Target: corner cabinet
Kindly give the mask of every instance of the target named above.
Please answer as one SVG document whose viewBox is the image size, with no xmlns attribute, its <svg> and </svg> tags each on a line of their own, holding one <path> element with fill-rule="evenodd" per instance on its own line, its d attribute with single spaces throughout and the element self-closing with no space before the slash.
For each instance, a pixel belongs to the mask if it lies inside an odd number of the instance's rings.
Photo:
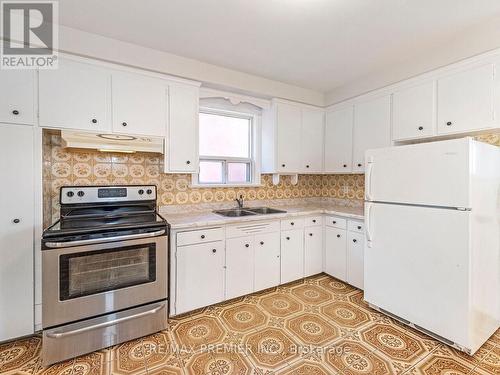
<svg viewBox="0 0 500 375">
<path fill-rule="evenodd" d="M 323 169 L 324 125 L 324 110 L 320 108 L 274 99 L 270 108 L 264 116 L 262 135 L 262 173 L 288 174 L 307 173 L 321 173 Z"/>
<path fill-rule="evenodd" d="M 389 94 L 378 98 L 370 99 L 366 101 L 355 104 L 354 109 L 353 151 L 353 172 L 358 173 L 364 173 L 365 169 L 365 163 L 364 159 L 366 150 L 376 148 L 387 147 L 391 145 L 391 98 Z"/>
<path fill-rule="evenodd" d="M 169 87 L 169 112 L 167 134 L 165 142 L 165 173 L 198 173 L 198 147 L 199 143 L 198 138 L 199 104 L 199 85 L 187 85 L 171 84 Z"/>
</svg>

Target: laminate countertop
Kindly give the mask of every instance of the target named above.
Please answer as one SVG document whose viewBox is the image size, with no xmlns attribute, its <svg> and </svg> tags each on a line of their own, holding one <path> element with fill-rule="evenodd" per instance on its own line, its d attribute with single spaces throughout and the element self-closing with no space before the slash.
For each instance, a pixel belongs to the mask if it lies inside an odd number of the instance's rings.
<svg viewBox="0 0 500 375">
<path fill-rule="evenodd" d="M 323 214 L 336 215 L 348 218 L 364 220 L 364 209 L 362 205 L 351 206 L 325 202 L 318 203 L 281 205 L 265 205 L 268 207 L 286 211 L 286 213 L 267 214 L 238 217 L 225 217 L 208 210 L 204 211 L 196 211 L 180 213 L 164 213 L 160 212 L 170 225 L 172 230 L 191 229 L 202 227 L 235 224 L 243 222 L 280 219 L 318 214 Z M 253 206 L 247 208 L 254 208 L 259 206 Z"/>
</svg>

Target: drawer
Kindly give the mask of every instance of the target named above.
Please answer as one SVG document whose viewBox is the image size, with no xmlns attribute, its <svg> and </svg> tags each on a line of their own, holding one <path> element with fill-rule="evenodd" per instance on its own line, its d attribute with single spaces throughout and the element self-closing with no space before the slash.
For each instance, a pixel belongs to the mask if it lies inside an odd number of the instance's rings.
<svg viewBox="0 0 500 375">
<path fill-rule="evenodd" d="M 251 235 L 262 233 L 279 232 L 280 230 L 280 223 L 278 219 L 273 221 L 254 221 L 242 223 L 241 224 L 229 225 L 226 226 L 226 238 L 233 238 Z"/>
<path fill-rule="evenodd" d="M 355 220 L 349 220 L 348 223 L 348 230 L 351 231 L 355 232 L 364 233 L 364 222 Z"/>
<path fill-rule="evenodd" d="M 335 227 L 341 229 L 347 229 L 347 219 L 335 216 L 330 216 L 326 218 L 326 225 L 328 226 Z"/>
<path fill-rule="evenodd" d="M 307 217 L 304 219 L 305 223 L 303 224 L 307 227 L 314 226 L 319 226 L 321 225 L 323 220 L 322 216 L 310 216 L 312 217 Z"/>
<path fill-rule="evenodd" d="M 286 230 L 299 229 L 304 227 L 304 218 L 300 217 L 301 218 L 297 218 L 281 220 L 281 231 Z"/>
<path fill-rule="evenodd" d="M 211 228 L 202 230 L 190 231 L 177 233 L 177 246 L 181 246 L 199 243 L 211 242 L 212 241 L 224 240 L 224 228 Z"/>
</svg>

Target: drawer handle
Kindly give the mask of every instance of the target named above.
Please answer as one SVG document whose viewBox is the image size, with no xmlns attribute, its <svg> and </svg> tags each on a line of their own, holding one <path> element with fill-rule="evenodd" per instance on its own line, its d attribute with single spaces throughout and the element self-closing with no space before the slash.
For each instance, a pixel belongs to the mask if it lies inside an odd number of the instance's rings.
<svg viewBox="0 0 500 375">
<path fill-rule="evenodd" d="M 337 238 L 340 238 L 342 236 L 339 234 L 337 234 Z"/>
<path fill-rule="evenodd" d="M 346 168 L 347 166 L 347 164 L 343 164 L 343 167 Z"/>
<path fill-rule="evenodd" d="M 357 166 L 360 167 L 363 165 L 360 163 L 358 163 Z"/>
<path fill-rule="evenodd" d="M 309 236 L 313 236 L 313 233 L 309 233 Z"/>
<path fill-rule="evenodd" d="M 314 219 L 311 221 L 314 223 L 316 223 L 316 220 Z"/>
<path fill-rule="evenodd" d="M 294 222 L 289 223 L 293 226 L 294 224 Z"/>
<path fill-rule="evenodd" d="M 187 160 L 186 163 L 187 164 L 189 165 L 191 163 L 190 160 Z"/>
<path fill-rule="evenodd" d="M 201 239 L 205 239 L 205 235 L 201 235 L 201 237 L 200 235 Z"/>
<path fill-rule="evenodd" d="M 249 244 L 245 244 L 245 247 L 248 248 L 249 246 Z"/>
<path fill-rule="evenodd" d="M 362 227 L 361 226 L 357 226 L 357 228 L 359 231 Z"/>
<path fill-rule="evenodd" d="M 216 253 L 217 250 L 216 249 L 212 249 L 212 252 L 215 253 Z"/>
<path fill-rule="evenodd" d="M 447 126 L 451 126 L 453 123 L 450 121 L 449 120 L 446 124 Z"/>
<path fill-rule="evenodd" d="M 290 240 L 290 237 L 286 237 L 286 240 Z"/>
<path fill-rule="evenodd" d="M 11 221 L 16 224 L 20 223 L 20 219 L 18 218 L 16 218 Z"/>
<path fill-rule="evenodd" d="M 358 241 L 355 239 L 353 239 L 353 242 L 356 243 Z"/>
<path fill-rule="evenodd" d="M 334 224 L 338 223 L 336 221 L 332 221 L 333 225 Z"/>
<path fill-rule="evenodd" d="M 264 241 L 262 241 L 261 240 L 260 245 L 264 245 Z"/>
<path fill-rule="evenodd" d="M 306 168 L 309 168 L 311 166 L 307 165 L 306 164 Z"/>
<path fill-rule="evenodd" d="M 14 115 L 19 115 L 19 111 L 17 110 L 13 110 L 12 113 Z"/>
<path fill-rule="evenodd" d="M 424 129 L 423 126 L 419 126 L 418 129 L 418 130 L 422 131 Z"/>
</svg>

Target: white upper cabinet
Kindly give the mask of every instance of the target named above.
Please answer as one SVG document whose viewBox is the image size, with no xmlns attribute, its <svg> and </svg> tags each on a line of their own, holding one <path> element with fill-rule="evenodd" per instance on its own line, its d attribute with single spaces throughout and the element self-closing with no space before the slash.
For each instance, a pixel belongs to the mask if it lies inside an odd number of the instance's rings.
<svg viewBox="0 0 500 375">
<path fill-rule="evenodd" d="M 19 124 L 27 124 L 31 125 L 35 124 L 35 82 L 36 72 L 32 70 L 0 70 L 0 122 Z"/>
<path fill-rule="evenodd" d="M 388 95 L 360 103 L 355 105 L 354 118 L 353 145 L 353 172 L 363 173 L 365 169 L 364 160 L 365 151 L 374 148 L 388 147 L 391 143 L 391 103 L 390 96 Z"/>
<path fill-rule="evenodd" d="M 458 133 L 466 131 L 473 131 L 495 127 L 495 93 L 494 64 L 489 64 L 483 66 L 461 72 L 438 79 L 438 134 L 445 134 Z"/>
<path fill-rule="evenodd" d="M 324 149 L 325 157 L 324 168 L 326 173 L 344 173 L 352 171 L 352 144 L 353 122 L 353 106 L 348 107 L 326 113 L 325 138 L 325 144 Z"/>
<path fill-rule="evenodd" d="M 169 116 L 168 133 L 166 138 L 165 169 L 165 173 L 196 173 L 198 170 L 198 149 L 199 145 L 198 134 L 199 108 L 199 86 L 171 84 L 169 88 Z"/>
<path fill-rule="evenodd" d="M 301 127 L 302 117 L 301 108 L 297 106 L 281 103 L 276 104 L 277 138 L 277 172 L 292 172 L 296 173 L 300 170 L 302 166 L 300 149 L 302 144 L 301 139 Z"/>
<path fill-rule="evenodd" d="M 117 72 L 112 74 L 112 84 L 113 132 L 137 135 L 166 136 L 167 127 L 167 103 L 168 85 L 167 81 L 160 79 L 131 73 L 121 72 Z"/>
<path fill-rule="evenodd" d="M 429 137 L 435 134 L 436 124 L 436 95 L 435 82 L 431 81 L 416 86 L 399 90 L 393 93 L 392 112 L 393 120 L 393 140 L 403 140 Z"/>
<path fill-rule="evenodd" d="M 60 58 L 58 70 L 39 70 L 39 124 L 43 127 L 48 127 L 105 132 L 111 132 L 110 95 L 111 73 L 107 70 L 85 63 L 68 60 Z"/>
<path fill-rule="evenodd" d="M 323 171 L 323 151 L 324 129 L 324 111 L 320 110 L 304 109 L 302 112 L 301 136 L 302 148 L 302 164 L 300 170 L 301 172 L 310 173 L 318 173 Z"/>
</svg>

